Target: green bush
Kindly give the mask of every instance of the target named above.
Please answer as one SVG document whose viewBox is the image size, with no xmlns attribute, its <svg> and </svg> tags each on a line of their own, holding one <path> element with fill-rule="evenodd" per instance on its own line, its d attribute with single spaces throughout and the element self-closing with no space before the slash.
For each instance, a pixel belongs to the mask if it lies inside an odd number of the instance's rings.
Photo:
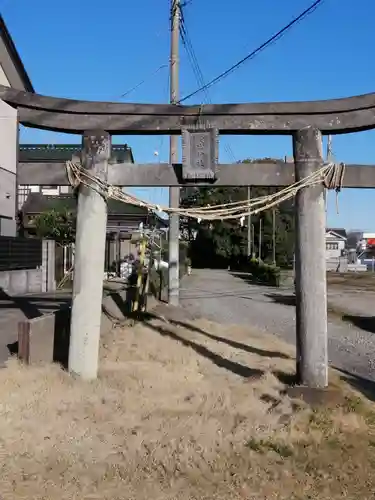
<svg viewBox="0 0 375 500">
<path fill-rule="evenodd" d="M 272 264 L 268 264 L 258 259 L 250 259 L 240 270 L 251 273 L 256 280 L 263 283 L 273 286 L 280 287 L 280 268 Z"/>
</svg>

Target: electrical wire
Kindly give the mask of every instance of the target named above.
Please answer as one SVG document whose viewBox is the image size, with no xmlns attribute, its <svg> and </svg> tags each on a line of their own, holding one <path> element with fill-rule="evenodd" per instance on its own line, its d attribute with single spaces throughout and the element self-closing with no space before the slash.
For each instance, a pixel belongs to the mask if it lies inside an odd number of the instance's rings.
<svg viewBox="0 0 375 500">
<path fill-rule="evenodd" d="M 180 8 L 180 33 L 181 39 L 185 49 L 194 74 L 198 84 L 202 87 L 205 87 L 205 82 L 203 74 L 201 69 L 193 46 L 188 31 L 184 14 L 183 8 Z M 225 144 L 224 148 L 226 152 L 231 158 L 233 163 L 237 163 L 237 161 L 230 144 Z M 207 88 L 204 88 L 204 99 L 202 104 L 207 103 L 212 103 Z"/>
<path fill-rule="evenodd" d="M 274 43 L 282 37 L 291 28 L 317 9 L 325 0 L 317 0 L 285 26 L 250 53 L 244 57 L 225 71 L 220 74 L 208 83 L 202 86 L 179 100 L 179 104 L 212 86 L 228 76 L 232 73 L 248 60 L 252 59 L 266 48 Z"/>
<path fill-rule="evenodd" d="M 127 97 L 130 93 L 137 89 L 149 80 L 163 69 L 166 68 L 168 68 L 168 64 L 162 64 L 160 66 L 141 81 L 133 87 L 131 88 L 127 91 L 119 96 L 121 98 Z"/>
</svg>

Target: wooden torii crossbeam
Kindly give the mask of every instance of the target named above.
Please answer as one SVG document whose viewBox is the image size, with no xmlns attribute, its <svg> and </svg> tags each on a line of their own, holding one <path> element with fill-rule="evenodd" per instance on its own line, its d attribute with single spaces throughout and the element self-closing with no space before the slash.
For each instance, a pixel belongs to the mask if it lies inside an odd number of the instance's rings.
<svg viewBox="0 0 375 500">
<path fill-rule="evenodd" d="M 325 101 L 251 104 L 226 104 L 191 106 L 89 102 L 55 98 L 26 93 L 0 86 L 0 99 L 18 109 L 18 121 L 26 126 L 83 135 L 83 145 L 80 162 L 90 175 L 114 185 L 123 186 L 252 185 L 284 186 L 300 181 L 320 169 L 323 165 L 322 134 L 347 133 L 375 128 L 375 94 Z M 328 381 L 326 264 L 325 259 L 325 208 L 323 183 L 302 188 L 296 195 L 296 319 L 297 375 L 300 383 L 312 387 L 327 387 Z M 76 246 L 76 270 L 74 280 L 69 369 L 87 379 L 97 377 L 106 215 L 106 203 L 104 197 L 88 186 L 81 185 L 79 189 Z M 242 134 L 292 135 L 293 141 L 294 163 L 255 161 L 249 164 L 219 165 L 217 155 L 217 134 Z M 111 159 L 111 134 L 155 135 L 160 134 L 183 134 L 183 165 L 154 164 L 138 165 L 119 163 Z M 63 185 L 68 182 L 64 164 L 50 163 L 21 163 L 18 172 L 20 184 L 34 184 Z M 342 186 L 365 188 L 375 187 L 375 167 L 363 165 L 348 165 Z M 170 262 L 170 268 L 176 267 L 178 263 Z"/>
</svg>

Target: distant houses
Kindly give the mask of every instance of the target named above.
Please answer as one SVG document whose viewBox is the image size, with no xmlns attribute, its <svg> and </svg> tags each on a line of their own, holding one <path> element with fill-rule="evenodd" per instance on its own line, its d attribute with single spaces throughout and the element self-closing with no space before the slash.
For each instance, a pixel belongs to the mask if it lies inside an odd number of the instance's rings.
<svg viewBox="0 0 375 500">
<path fill-rule="evenodd" d="M 344 255 L 346 247 L 347 241 L 347 231 L 343 228 L 327 228 L 325 236 L 326 244 L 326 260 L 333 259 L 337 259 Z"/>
</svg>

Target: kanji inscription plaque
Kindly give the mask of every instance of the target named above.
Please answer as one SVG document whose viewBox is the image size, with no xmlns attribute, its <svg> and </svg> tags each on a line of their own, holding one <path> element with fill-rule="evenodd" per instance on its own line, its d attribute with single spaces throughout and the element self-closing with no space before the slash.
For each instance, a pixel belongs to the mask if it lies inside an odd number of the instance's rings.
<svg viewBox="0 0 375 500">
<path fill-rule="evenodd" d="M 182 129 L 182 154 L 183 180 L 214 180 L 216 176 L 216 168 L 218 161 L 218 134 L 216 129 L 198 130 L 194 130 Z"/>
</svg>

